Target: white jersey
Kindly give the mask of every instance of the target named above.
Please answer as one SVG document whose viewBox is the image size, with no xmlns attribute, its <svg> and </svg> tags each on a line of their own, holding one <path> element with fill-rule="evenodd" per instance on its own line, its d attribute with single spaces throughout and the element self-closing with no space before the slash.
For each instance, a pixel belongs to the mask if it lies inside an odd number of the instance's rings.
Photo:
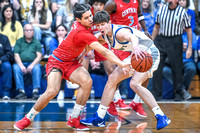
<svg viewBox="0 0 200 133">
<path fill-rule="evenodd" d="M 130 30 L 132 33 L 133 34 L 137 37 L 138 37 L 139 40 L 139 47 L 141 47 L 140 45 L 145 45 L 143 44 L 146 40 L 149 44 L 153 44 L 153 41 L 149 38 L 142 32 L 138 30 L 127 26 L 119 25 L 111 24 L 113 33 L 113 36 L 111 38 L 107 35 L 103 35 L 104 40 L 113 48 L 119 50 L 131 52 L 133 50 L 132 43 L 128 41 L 120 42 L 122 41 L 117 40 L 116 35 L 119 30 L 123 28 L 127 28 L 130 29 Z M 140 49 L 144 50 L 143 48 Z M 147 43 L 146 44 L 147 46 Z"/>
<path fill-rule="evenodd" d="M 103 35 L 104 40 L 109 44 L 112 48 L 124 51 L 127 51 L 132 52 L 133 48 L 132 47 L 132 43 L 128 41 L 121 42 L 116 38 L 116 34 L 119 30 L 123 28 L 127 28 L 130 29 L 131 33 L 138 37 L 139 41 L 139 48 L 143 51 L 147 51 L 152 56 L 153 62 L 152 68 L 148 71 L 148 75 L 150 79 L 153 75 L 153 72 L 157 69 L 160 59 L 160 55 L 159 51 L 154 44 L 154 42 L 142 32 L 136 29 L 126 26 L 120 25 L 116 25 L 112 24 L 113 37 L 112 35 L 111 39 L 108 35 Z M 132 56 L 130 56 L 123 60 L 123 61 L 127 63 L 130 63 L 131 57 Z"/>
</svg>

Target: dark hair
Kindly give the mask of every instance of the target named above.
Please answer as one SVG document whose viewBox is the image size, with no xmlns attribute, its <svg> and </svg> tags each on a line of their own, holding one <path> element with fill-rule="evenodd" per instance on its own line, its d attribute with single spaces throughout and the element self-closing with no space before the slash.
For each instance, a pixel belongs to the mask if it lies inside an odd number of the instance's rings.
<svg viewBox="0 0 200 133">
<path fill-rule="evenodd" d="M 190 0 L 186 0 L 186 7 L 187 9 L 190 5 Z"/>
<path fill-rule="evenodd" d="M 67 27 L 63 24 L 58 24 L 60 25 L 56 26 L 56 30 L 61 26 L 63 26 L 64 27 L 66 31 L 68 31 Z"/>
<path fill-rule="evenodd" d="M 82 18 L 82 14 L 85 13 L 85 12 L 90 10 L 90 7 L 89 6 L 85 4 L 81 4 L 75 3 L 73 13 L 74 14 L 74 18 L 78 18 L 81 19 Z"/>
<path fill-rule="evenodd" d="M 95 2 L 99 2 L 104 4 L 105 5 L 107 1 L 108 0 L 89 0 L 89 2 L 88 2 L 90 5 L 91 7 Z"/>
<path fill-rule="evenodd" d="M 47 10 L 45 8 L 45 2 L 46 1 L 42 0 L 43 4 L 43 6 L 41 12 L 41 16 L 39 22 L 41 24 L 45 24 L 46 23 L 47 15 Z M 31 13 L 33 16 L 34 18 L 36 13 L 35 0 L 33 2 L 33 6 L 31 12 Z"/>
<path fill-rule="evenodd" d="M 11 20 L 11 29 L 14 33 L 16 29 L 15 27 L 16 19 L 14 13 L 14 10 L 12 6 L 10 5 L 6 5 L 3 7 L 2 14 L 2 19 L 1 23 L 2 21 L 1 29 L 3 32 L 3 29 L 7 22 L 6 23 L 6 19 L 4 13 L 7 8 L 11 8 L 11 9 L 13 12 L 13 14 Z"/>
<path fill-rule="evenodd" d="M 104 22 L 109 22 L 110 20 L 110 16 L 107 11 L 99 11 L 94 15 L 93 22 L 93 23 L 98 24 Z"/>
<path fill-rule="evenodd" d="M 10 4 L 10 0 L 0 0 L 0 3 L 7 2 Z"/>
</svg>

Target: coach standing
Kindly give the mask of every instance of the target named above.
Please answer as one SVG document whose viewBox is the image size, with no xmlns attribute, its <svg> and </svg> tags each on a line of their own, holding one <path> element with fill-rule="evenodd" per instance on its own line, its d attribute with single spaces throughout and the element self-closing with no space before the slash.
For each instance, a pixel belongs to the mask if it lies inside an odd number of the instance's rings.
<svg viewBox="0 0 200 133">
<path fill-rule="evenodd" d="M 173 85 L 174 89 L 175 97 L 174 101 L 178 101 L 182 100 L 183 96 L 184 96 L 188 95 L 186 91 L 182 90 L 182 71 L 183 61 L 182 63 L 183 57 L 183 45 L 182 36 L 181 36 L 184 30 L 186 30 L 188 39 L 188 47 L 186 51 L 186 58 L 189 58 L 192 54 L 192 32 L 190 22 L 186 10 L 178 5 L 178 0 L 168 0 L 167 4 L 161 6 L 157 14 L 155 24 L 152 35 L 152 38 L 160 52 L 160 63 L 158 67 L 157 71 L 154 72 L 153 79 L 153 87 L 152 92 L 157 100 L 158 99 L 162 96 L 162 73 L 164 62 L 167 56 L 169 58 L 169 62 L 171 66 L 172 70 Z"/>
</svg>

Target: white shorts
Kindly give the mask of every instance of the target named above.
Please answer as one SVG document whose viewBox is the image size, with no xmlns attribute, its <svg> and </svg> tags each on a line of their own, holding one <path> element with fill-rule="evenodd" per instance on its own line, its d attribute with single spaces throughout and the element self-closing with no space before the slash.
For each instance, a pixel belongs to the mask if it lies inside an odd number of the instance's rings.
<svg viewBox="0 0 200 133">
<path fill-rule="evenodd" d="M 153 72 L 157 70 L 160 60 L 160 53 L 159 51 L 154 44 L 152 40 L 145 40 L 141 39 L 140 41 L 139 39 L 139 46 L 142 51 L 146 51 L 150 54 L 151 54 L 153 60 L 153 64 L 150 70 L 148 71 L 147 71 L 149 79 L 150 78 L 154 77 L 153 76 Z M 131 61 L 131 55 L 129 56 L 123 60 L 123 62 L 128 63 L 132 62 Z"/>
</svg>

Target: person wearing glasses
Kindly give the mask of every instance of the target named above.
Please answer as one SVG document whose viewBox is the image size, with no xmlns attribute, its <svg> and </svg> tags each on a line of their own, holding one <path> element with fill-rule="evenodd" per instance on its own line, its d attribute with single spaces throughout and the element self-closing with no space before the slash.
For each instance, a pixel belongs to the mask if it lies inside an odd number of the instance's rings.
<svg viewBox="0 0 200 133">
<path fill-rule="evenodd" d="M 25 91 L 24 85 L 24 81 L 23 76 L 27 74 L 31 74 L 32 75 L 33 91 L 32 97 L 33 99 L 37 99 L 39 97 L 38 93 L 38 89 L 40 88 L 41 75 L 40 62 L 42 58 L 42 54 L 41 45 L 39 41 L 34 37 L 34 33 L 33 26 L 30 24 L 26 24 L 24 27 L 24 37 L 21 38 L 17 40 L 14 49 L 14 56 L 15 64 L 13 65 L 14 77 L 16 86 L 16 90 L 19 92 L 17 96 L 14 98 L 19 99 L 23 99 L 27 98 Z"/>
</svg>

